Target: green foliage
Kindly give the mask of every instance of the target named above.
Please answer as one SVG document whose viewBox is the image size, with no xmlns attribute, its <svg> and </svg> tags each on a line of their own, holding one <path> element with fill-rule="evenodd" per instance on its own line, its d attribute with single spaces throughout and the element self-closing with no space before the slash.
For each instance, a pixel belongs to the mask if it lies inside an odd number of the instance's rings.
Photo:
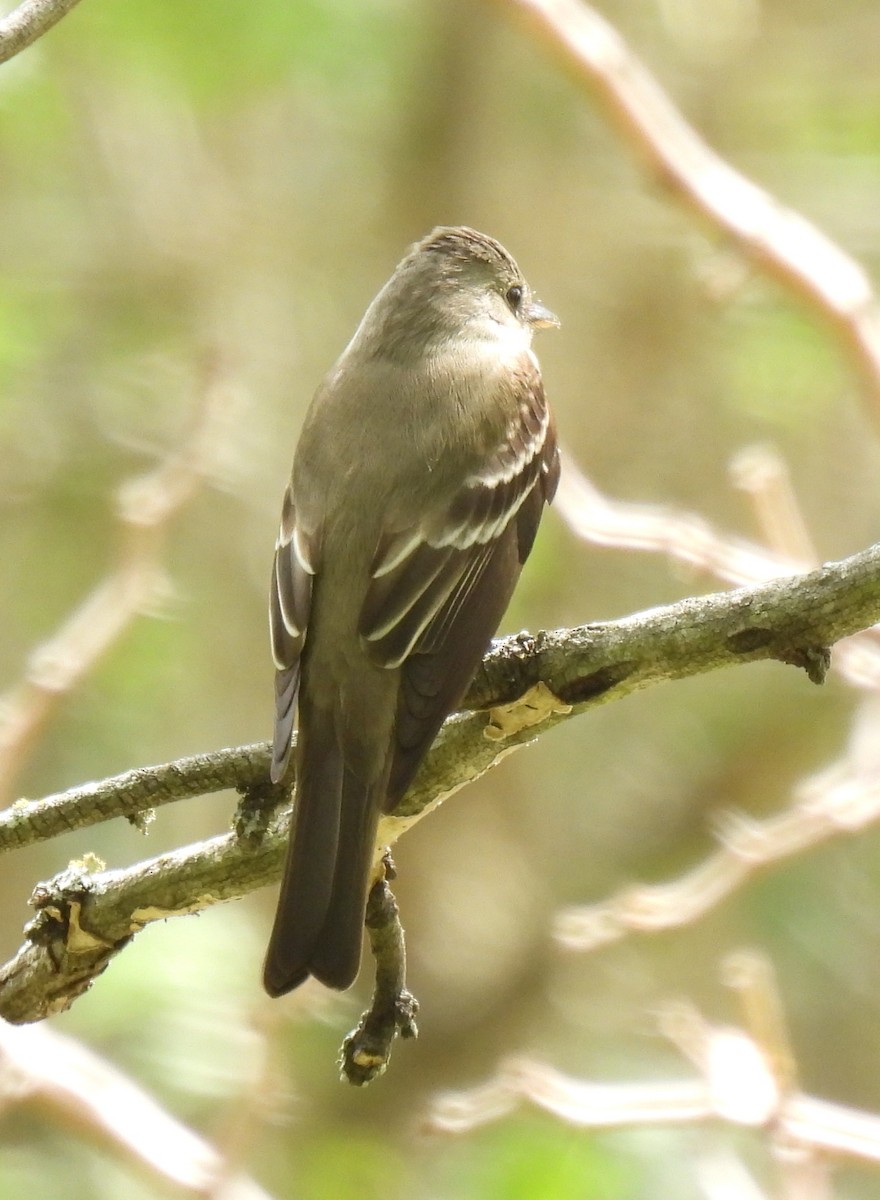
<svg viewBox="0 0 880 1200">
<path fill-rule="evenodd" d="M 329 4 L 314 0 L 272 0 L 255 6 L 247 0 L 230 0 L 219 7 L 192 0 L 155 0 L 134 6 L 122 0 L 108 0 L 100 6 L 87 6 L 77 18 L 82 22 L 81 35 L 89 40 L 95 60 L 119 78 L 128 75 L 145 82 L 161 78 L 181 88 L 197 104 L 219 111 L 232 109 L 253 96 L 255 90 L 276 87 L 305 73 L 311 85 L 329 89 L 348 88 L 383 66 L 407 25 L 406 9 L 375 0 L 357 4 Z"/>
<path fill-rule="evenodd" d="M 722 351 L 727 367 L 727 401 L 749 420 L 774 433 L 796 435 L 830 414 L 847 384 L 839 350 L 830 343 L 826 330 L 819 328 L 814 320 L 786 304 L 765 302 L 738 306 L 726 330 Z"/>
<path fill-rule="evenodd" d="M 516 1117 L 500 1128 L 489 1130 L 476 1136 L 470 1152 L 474 1160 L 469 1171 L 456 1177 L 448 1168 L 449 1196 L 461 1200 L 583 1200 L 629 1200 L 637 1183 L 637 1174 L 614 1154 L 591 1131 L 572 1129 L 543 1120 Z M 461 1167 L 458 1154 L 452 1154 L 452 1163 Z"/>
<path fill-rule="evenodd" d="M 311 1144 L 296 1169 L 296 1192 L 304 1200 L 385 1200 L 389 1197 L 413 1195 L 413 1182 L 404 1158 L 392 1143 L 343 1130 L 317 1137 Z"/>
</svg>

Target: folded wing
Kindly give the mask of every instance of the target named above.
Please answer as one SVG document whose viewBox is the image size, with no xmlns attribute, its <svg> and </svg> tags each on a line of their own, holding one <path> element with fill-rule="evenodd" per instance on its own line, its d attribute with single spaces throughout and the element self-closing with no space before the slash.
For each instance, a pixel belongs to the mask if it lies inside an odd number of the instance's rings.
<svg viewBox="0 0 880 1200">
<path fill-rule="evenodd" d="M 446 715 L 460 701 L 506 608 L 522 566 L 531 549 L 544 505 L 552 499 L 558 479 L 559 463 L 554 426 L 535 361 L 529 356 L 518 376 L 519 404 L 503 439 L 483 465 L 467 479 L 443 509 L 429 514 L 411 527 L 384 536 L 372 562 L 371 581 L 361 613 L 359 631 L 372 662 L 402 671 L 396 730 L 397 741 L 386 808 L 392 809 L 402 796 Z"/>
<path fill-rule="evenodd" d="M 315 567 L 309 542 L 298 528 L 291 492 L 288 486 L 284 496 L 280 531 L 276 545 L 270 594 L 270 639 L 276 671 L 275 682 L 276 710 L 271 777 L 277 783 L 284 775 L 290 755 L 292 731 L 295 718 L 300 676 L 300 663 L 309 618 Z"/>
</svg>

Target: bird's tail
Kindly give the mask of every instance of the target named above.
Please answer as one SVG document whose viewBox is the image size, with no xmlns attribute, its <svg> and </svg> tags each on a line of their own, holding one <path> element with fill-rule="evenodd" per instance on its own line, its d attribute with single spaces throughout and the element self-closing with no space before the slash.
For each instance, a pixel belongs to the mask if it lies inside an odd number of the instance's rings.
<svg viewBox="0 0 880 1200">
<path fill-rule="evenodd" d="M 274 997 L 291 990 L 312 974 L 327 986 L 342 990 L 353 984 L 360 965 L 364 920 L 378 821 L 385 785 L 384 778 L 365 785 L 344 765 L 332 713 L 301 704 L 300 711 L 294 817 L 277 911 L 264 966 L 264 987 Z"/>
</svg>

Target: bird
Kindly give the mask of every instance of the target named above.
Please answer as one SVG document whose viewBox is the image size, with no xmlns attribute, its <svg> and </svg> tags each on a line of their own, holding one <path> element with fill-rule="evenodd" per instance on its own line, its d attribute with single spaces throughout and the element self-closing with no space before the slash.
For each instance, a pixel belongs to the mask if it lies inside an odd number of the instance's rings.
<svg viewBox="0 0 880 1200">
<path fill-rule="evenodd" d="M 559 320 L 535 298 L 516 262 L 497 240 L 466 226 L 441 226 L 413 245 L 373 300 L 350 341 L 319 387 L 305 416 L 283 502 L 270 589 L 270 635 L 275 668 L 275 722 L 270 779 L 280 785 L 290 777 L 293 727 L 297 725 L 292 826 L 277 909 L 265 960 L 263 982 L 270 996 L 283 995 L 312 976 L 330 988 L 346 990 L 358 975 L 379 818 L 398 806 L 446 717 L 459 705 L 501 620 L 560 476 L 556 431 L 531 343 L 534 330 L 558 326 Z"/>
</svg>

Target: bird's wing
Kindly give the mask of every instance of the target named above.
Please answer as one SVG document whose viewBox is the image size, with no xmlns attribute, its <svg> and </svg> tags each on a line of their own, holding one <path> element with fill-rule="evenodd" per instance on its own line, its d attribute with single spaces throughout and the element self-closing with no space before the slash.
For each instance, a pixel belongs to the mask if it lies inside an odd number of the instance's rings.
<svg viewBox="0 0 880 1200">
<path fill-rule="evenodd" d="M 289 485 L 284 494 L 280 529 L 276 545 L 270 594 L 270 632 L 272 652 L 276 668 L 275 684 L 276 708 L 271 777 L 276 782 L 283 777 L 289 758 L 300 676 L 300 659 L 305 640 L 311 604 L 313 579 L 316 568 L 313 542 L 298 525 Z"/>
<path fill-rule="evenodd" d="M 521 401 L 503 439 L 479 469 L 466 478 L 448 503 L 407 528 L 382 537 L 372 564 L 372 578 L 361 613 L 359 631 L 366 651 L 377 665 L 403 668 L 396 734 L 398 745 L 388 805 L 398 800 L 446 715 L 462 696 L 502 616 L 533 541 L 543 506 L 553 498 L 559 470 L 555 431 L 536 364 L 529 355 L 517 378 Z"/>
</svg>

